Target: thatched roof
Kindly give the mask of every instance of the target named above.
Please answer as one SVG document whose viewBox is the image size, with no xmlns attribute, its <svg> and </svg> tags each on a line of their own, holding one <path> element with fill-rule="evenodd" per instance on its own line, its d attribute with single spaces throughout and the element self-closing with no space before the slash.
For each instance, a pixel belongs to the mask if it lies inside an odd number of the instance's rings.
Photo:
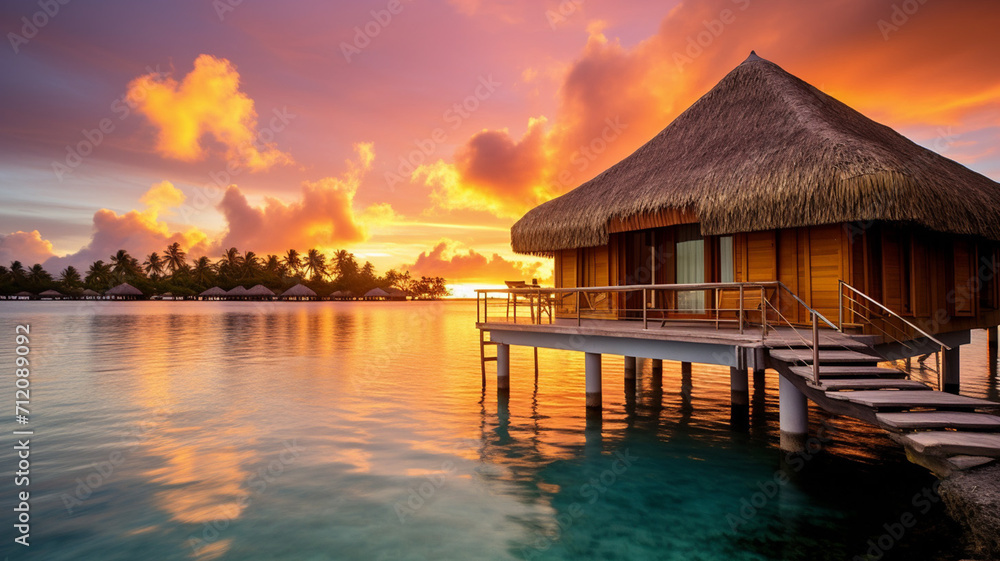
<svg viewBox="0 0 1000 561">
<path fill-rule="evenodd" d="M 238 285 L 225 293 L 228 296 L 247 296 L 249 291 L 241 285 Z"/>
<path fill-rule="evenodd" d="M 353 297 L 353 293 L 349 291 L 343 290 L 338 290 L 330 294 L 330 297 L 337 298 L 348 298 Z"/>
<path fill-rule="evenodd" d="M 20 291 L 22 292 L 18 292 L 15 296 L 20 297 L 30 297 L 34 296 L 34 294 L 30 292 L 26 291 Z"/>
<path fill-rule="evenodd" d="M 253 287 L 247 291 L 246 296 L 255 296 L 272 297 L 276 294 L 273 291 L 262 285 L 258 284 Z"/>
<path fill-rule="evenodd" d="M 372 297 L 387 297 L 391 295 L 384 290 L 380 288 L 375 288 L 370 290 L 363 295 L 367 298 Z"/>
<path fill-rule="evenodd" d="M 55 290 L 46 290 L 40 293 L 39 296 L 42 297 L 61 297 L 64 295 L 63 294 Z"/>
<path fill-rule="evenodd" d="M 609 227 L 635 222 L 638 217 L 657 217 L 657 224 L 699 222 L 705 235 L 871 220 L 913 222 L 935 231 L 976 235 L 1000 241 L 1000 185 L 986 177 L 918 145 L 784 71 L 780 67 L 752 54 L 649 142 L 618 163 L 577 188 L 530 211 L 512 227 L 512 245 L 515 252 L 548 255 L 556 250 L 608 244 Z"/>
<path fill-rule="evenodd" d="M 200 296 L 205 297 L 213 297 L 224 296 L 227 294 L 225 290 L 217 286 L 215 286 L 200 293 Z"/>
<path fill-rule="evenodd" d="M 306 286 L 301 284 L 297 284 L 282 293 L 281 297 L 316 297 L 316 292 Z"/>
<path fill-rule="evenodd" d="M 91 289 L 84 289 L 82 293 L 83 296 L 100 296 L 100 293 Z"/>
<path fill-rule="evenodd" d="M 105 295 L 114 296 L 142 296 L 143 294 L 140 290 L 127 283 L 122 283 L 106 291 Z"/>
</svg>

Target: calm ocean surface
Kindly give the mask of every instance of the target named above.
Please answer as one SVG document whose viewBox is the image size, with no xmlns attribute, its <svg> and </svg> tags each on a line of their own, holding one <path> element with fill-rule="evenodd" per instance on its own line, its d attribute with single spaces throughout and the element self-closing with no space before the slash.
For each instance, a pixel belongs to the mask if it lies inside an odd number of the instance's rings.
<svg viewBox="0 0 1000 561">
<path fill-rule="evenodd" d="M 928 472 L 907 462 L 900 448 L 876 430 L 811 409 L 813 428 L 830 436 L 821 453 L 802 463 L 783 462 L 777 447 L 777 378 L 772 371 L 754 394 L 749 431 L 732 428 L 727 369 L 695 365 L 690 395 L 683 390 L 677 363 L 665 363 L 661 391 L 654 387 L 647 363 L 634 401 L 624 394 L 621 357 L 605 357 L 603 419 L 586 419 L 582 354 L 542 350 L 536 385 L 530 349 L 513 347 L 510 402 L 498 401 L 492 364 L 485 393 L 481 388 L 474 302 L 384 303 L 148 303 L 0 302 L 0 361 L 4 366 L 5 434 L 0 460 L 1 557 L 54 560 L 362 560 L 653 559 L 702 560 L 853 559 L 909 512 L 918 522 L 893 542 L 886 559 L 962 559 L 960 536 L 939 505 L 918 496 L 935 482 Z M 14 424 L 14 332 L 16 324 L 31 324 L 30 548 L 14 544 L 15 469 Z M 989 377 L 983 331 L 963 351 L 963 393 L 997 399 L 997 380 Z"/>
</svg>

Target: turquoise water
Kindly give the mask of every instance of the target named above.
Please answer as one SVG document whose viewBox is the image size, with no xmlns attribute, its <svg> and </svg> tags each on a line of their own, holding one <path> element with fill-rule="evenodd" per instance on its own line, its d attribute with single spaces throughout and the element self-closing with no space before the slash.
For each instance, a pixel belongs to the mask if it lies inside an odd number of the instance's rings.
<svg viewBox="0 0 1000 561">
<path fill-rule="evenodd" d="M 748 429 L 730 419 L 728 370 L 696 365 L 690 390 L 685 389 L 676 364 L 667 363 L 658 389 L 646 363 L 634 399 L 623 390 L 621 357 L 604 361 L 604 410 L 601 418 L 586 418 L 582 355 L 543 349 L 536 384 L 530 350 L 513 348 L 510 399 L 499 399 L 492 375 L 481 388 L 474 302 L 277 304 L 166 302 L 112 303 L 10 302 L 0 304 L 0 363 L 14 364 L 14 325 L 31 324 L 31 389 L 30 548 L 14 544 L 15 468 L 13 415 L 4 418 L 5 442 L 0 453 L 0 512 L 4 512 L 2 554 L 12 559 L 80 560 L 185 559 L 265 560 L 580 559 L 851 559 L 869 549 L 868 539 L 891 546 L 884 559 L 962 559 L 960 536 L 939 505 L 919 496 L 935 482 L 925 470 L 907 463 L 898 447 L 879 432 L 811 410 L 813 429 L 826 436 L 813 457 L 789 462 L 777 450 L 777 381 L 772 371 L 754 391 Z M 996 379 L 987 375 L 985 346 L 980 333 L 963 352 L 965 394 L 996 397 Z M 897 538 L 882 536 L 907 512 L 917 521 Z M 12 366 L 3 384 L 13 410 Z"/>
</svg>

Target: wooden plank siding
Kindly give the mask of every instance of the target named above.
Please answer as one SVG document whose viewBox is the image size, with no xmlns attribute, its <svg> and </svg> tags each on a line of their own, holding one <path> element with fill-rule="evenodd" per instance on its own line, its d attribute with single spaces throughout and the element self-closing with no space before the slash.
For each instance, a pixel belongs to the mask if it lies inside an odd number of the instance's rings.
<svg viewBox="0 0 1000 561">
<path fill-rule="evenodd" d="M 927 231 L 905 224 L 867 223 L 863 224 L 839 224 L 733 234 L 733 279 L 738 282 L 781 281 L 807 304 L 834 322 L 838 319 L 841 279 L 933 334 L 1000 324 L 1000 281 L 996 270 L 1000 264 L 1000 243 Z M 679 225 L 611 233 L 608 246 L 558 251 L 555 255 L 555 286 L 562 287 L 667 284 L 676 283 L 676 244 Z M 596 304 L 602 317 L 640 318 L 643 304 L 639 295 L 601 298 Z M 720 282 L 721 268 L 718 236 L 705 236 L 705 282 Z M 705 302 L 709 315 L 717 307 L 721 318 L 733 319 L 738 305 L 738 291 L 724 291 L 714 299 L 707 291 Z M 788 320 L 803 326 L 810 318 L 791 298 L 784 296 L 770 300 Z M 677 307 L 668 292 L 647 303 L 650 318 L 661 317 L 659 310 Z M 749 321 L 759 321 L 759 293 L 746 293 L 744 303 Z M 867 333 L 880 335 L 879 331 L 859 317 L 844 316 L 844 322 Z M 558 315 L 575 317 L 574 296 L 559 301 Z"/>
</svg>

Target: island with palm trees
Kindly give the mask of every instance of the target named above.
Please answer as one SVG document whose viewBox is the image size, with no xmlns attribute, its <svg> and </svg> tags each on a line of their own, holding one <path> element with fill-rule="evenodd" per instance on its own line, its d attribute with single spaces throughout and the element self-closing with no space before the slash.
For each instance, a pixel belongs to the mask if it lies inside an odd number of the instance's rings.
<svg viewBox="0 0 1000 561">
<path fill-rule="evenodd" d="M 279 295 L 300 284 L 317 298 L 357 299 L 371 293 L 403 296 L 416 299 L 436 299 L 450 295 L 442 277 L 411 278 L 410 272 L 391 269 L 380 275 L 369 261 L 361 265 L 353 254 L 346 250 L 337 250 L 330 257 L 314 248 L 303 253 L 291 248 L 282 256 L 271 254 L 262 257 L 252 251 L 240 252 L 235 246 L 225 250 L 217 261 L 203 255 L 192 261 L 178 242 L 166 246 L 162 254 L 153 250 L 143 261 L 121 248 L 106 261 L 97 259 L 83 274 L 76 266 L 68 265 L 55 277 L 40 264 L 27 267 L 18 260 L 0 268 L 0 299 L 100 298 L 122 285 L 134 288 L 135 298 L 194 299 L 216 286 L 221 294 L 261 286 L 271 293 Z"/>
</svg>

